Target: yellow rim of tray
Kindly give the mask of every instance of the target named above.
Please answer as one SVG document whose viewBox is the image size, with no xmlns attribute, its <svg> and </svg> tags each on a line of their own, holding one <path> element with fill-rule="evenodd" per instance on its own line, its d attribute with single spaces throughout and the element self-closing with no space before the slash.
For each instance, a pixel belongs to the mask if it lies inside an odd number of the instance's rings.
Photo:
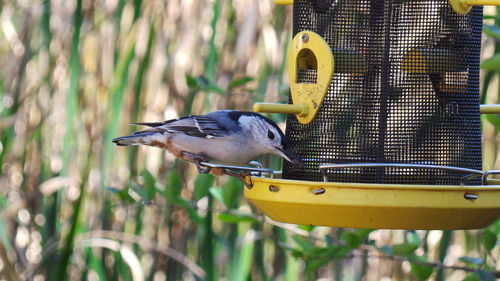
<svg viewBox="0 0 500 281">
<path fill-rule="evenodd" d="M 271 218 L 278 221 L 297 224 L 339 227 L 398 229 L 473 229 L 486 227 L 500 217 L 500 185 L 472 186 L 397 185 L 387 184 L 371 184 L 328 182 L 318 182 L 251 177 L 253 185 L 251 189 L 245 188 L 244 196 Z"/>
</svg>

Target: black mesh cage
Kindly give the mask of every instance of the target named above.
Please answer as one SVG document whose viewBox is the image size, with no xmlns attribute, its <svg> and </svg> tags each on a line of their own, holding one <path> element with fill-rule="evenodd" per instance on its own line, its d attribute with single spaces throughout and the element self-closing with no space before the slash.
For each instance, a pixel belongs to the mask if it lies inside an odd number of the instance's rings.
<svg viewBox="0 0 500 281">
<path fill-rule="evenodd" d="M 324 38 L 331 48 L 335 61 L 335 72 L 323 103 L 316 117 L 311 123 L 304 125 L 299 123 L 294 115 L 288 115 L 286 131 L 290 148 L 303 158 L 307 167 L 300 167 L 284 162 L 283 177 L 289 179 L 322 181 L 323 177 L 318 165 L 325 164 L 365 163 L 404 163 L 460 167 L 481 170 L 482 166 L 479 106 L 479 59 L 482 22 L 482 7 L 475 7 L 466 16 L 455 13 L 447 0 L 422 1 L 418 0 L 360 0 L 312 1 L 296 0 L 294 4 L 293 32 L 314 31 Z M 327 171 L 329 181 L 377 183 L 426 184 L 451 185 L 480 183 L 477 179 L 464 179 L 468 173 L 437 169 L 419 168 L 374 167 L 333 169 Z M 312 70 L 299 70 L 296 83 L 314 83 L 316 73 Z"/>
</svg>

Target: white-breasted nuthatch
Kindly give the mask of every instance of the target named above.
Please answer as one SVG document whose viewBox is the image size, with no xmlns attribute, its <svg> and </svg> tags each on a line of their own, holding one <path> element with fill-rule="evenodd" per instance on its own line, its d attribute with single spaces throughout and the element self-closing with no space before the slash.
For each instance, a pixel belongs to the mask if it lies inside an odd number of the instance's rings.
<svg viewBox="0 0 500 281">
<path fill-rule="evenodd" d="M 132 125 L 142 125 L 151 127 L 127 136 L 119 137 L 112 140 L 115 144 L 124 146 L 140 144 L 164 148 L 178 158 L 196 163 L 199 171 L 204 172 L 200 166 L 200 162 L 210 162 L 239 165 L 246 164 L 260 155 L 271 153 L 279 155 L 294 164 L 303 165 L 302 160 L 287 148 L 285 136 L 278 126 L 271 120 L 257 113 L 231 110 L 221 110 L 202 115 L 194 115 L 166 121 L 153 123 L 132 123 Z"/>
</svg>

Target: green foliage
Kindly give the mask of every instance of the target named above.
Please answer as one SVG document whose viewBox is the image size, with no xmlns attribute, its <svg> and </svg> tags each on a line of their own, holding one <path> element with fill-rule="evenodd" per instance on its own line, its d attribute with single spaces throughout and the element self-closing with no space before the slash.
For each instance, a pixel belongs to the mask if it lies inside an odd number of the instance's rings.
<svg viewBox="0 0 500 281">
<path fill-rule="evenodd" d="M 144 193 L 143 197 L 145 200 L 145 202 L 149 202 L 154 199 L 154 197 L 156 193 L 156 182 L 153 176 L 147 169 L 143 169 L 141 173 L 142 178 L 143 176 L 144 183 L 143 185 L 144 191 L 140 193 Z"/>
<path fill-rule="evenodd" d="M 494 56 L 490 58 L 483 61 L 480 65 L 481 69 L 485 70 L 494 71 L 499 71 L 500 69 L 500 54 L 495 54 Z"/>
<path fill-rule="evenodd" d="M 206 196 L 209 194 L 209 188 L 212 186 L 214 178 L 212 175 L 208 174 L 199 174 L 196 179 L 194 187 L 193 198 L 196 202 L 197 201 Z"/>
<path fill-rule="evenodd" d="M 500 39 L 500 27 L 493 25 L 487 24 L 483 24 L 483 33 L 487 35 L 496 39 Z"/>
<path fill-rule="evenodd" d="M 483 245 L 487 251 L 492 251 L 495 246 L 497 245 L 498 237 L 498 233 L 496 234 L 490 229 L 485 229 L 483 235 L 483 239 L 482 241 Z"/>
<path fill-rule="evenodd" d="M 247 213 L 235 210 L 234 210 L 230 212 L 221 213 L 219 214 L 218 218 L 221 222 L 228 223 L 239 223 L 244 222 L 257 223 L 260 221 L 259 220 L 255 215 L 251 213 Z"/>
<path fill-rule="evenodd" d="M 204 91 L 208 92 L 212 92 L 220 94 L 224 94 L 224 90 L 219 87 L 213 80 L 203 75 L 195 78 L 187 74 L 186 75 L 186 82 L 189 87 L 194 90 Z"/>
<path fill-rule="evenodd" d="M 338 280 L 378 280 L 368 268 L 373 262 L 391 269 L 394 277 L 400 280 L 445 280 L 456 270 L 465 269 L 469 273 L 464 280 L 493 280 L 498 277 L 498 261 L 500 222 L 479 231 L 443 232 L 439 243 L 430 243 L 429 232 L 391 230 L 389 237 L 379 238 L 389 232 L 366 229 L 341 229 L 275 224 L 242 197 L 244 187 L 238 179 L 194 174 L 191 164 L 173 162 L 158 151 L 116 147 L 110 142 L 111 138 L 135 129 L 126 124 L 150 118 L 160 120 L 174 109 L 180 115 L 210 111 L 221 108 L 246 109 L 269 94 L 284 102 L 288 99 L 289 88 L 286 79 L 286 56 L 291 32 L 287 22 L 291 15 L 289 8 L 274 7 L 270 18 L 268 3 L 256 1 L 257 8 L 245 12 L 242 19 L 238 1 L 205 1 L 193 10 L 189 1 L 116 1 L 116 7 L 78 0 L 72 9 L 62 9 L 50 1 L 44 0 L 37 14 L 30 7 L 7 1 L 2 7 L 2 25 L 12 36 L 4 36 L 0 54 L 4 68 L 0 75 L 0 182 L 3 188 L 0 193 L 0 256 L 5 280 L 17 278 L 55 280 L 133 280 L 129 266 L 121 253 L 99 245 L 108 242 L 127 245 L 139 259 L 147 280 L 155 280 L 165 275 L 167 280 L 283 280 L 290 281 L 319 279 L 324 272 Z M 500 58 L 497 51 L 480 65 L 486 71 L 480 101 L 497 100 L 489 87 L 500 68 Z M 441 265 L 453 244 L 463 244 L 464 255 L 452 268 Z M 239 40 L 255 45 L 246 58 L 234 58 Z M 498 24 L 486 24 L 482 30 L 495 44 L 500 35 Z M 500 129 L 500 118 L 494 114 L 481 118 Z M 191 29 L 196 29 L 195 51 L 188 54 L 193 35 Z M 272 158 L 266 165 L 279 170 L 281 162 Z M 411 273 L 401 272 L 403 262 L 410 262 Z M 286 114 L 269 115 L 275 120 L 285 121 Z M 83 245 L 91 237 L 97 239 L 91 247 Z M 495 15 L 484 18 L 499 22 L 500 18 Z M 276 60 L 271 62 L 267 57 L 271 51 Z M 247 19 L 258 18 L 253 27 Z M 365 267 L 352 269 L 353 264 L 361 264 Z M 248 26 L 252 32 L 241 32 Z"/>
<path fill-rule="evenodd" d="M 415 276 L 417 279 L 422 280 L 427 280 L 432 274 L 434 270 L 433 267 L 427 265 L 423 265 L 416 263 L 411 263 L 411 271 Z"/>
<path fill-rule="evenodd" d="M 243 86 L 250 82 L 254 80 L 253 78 L 246 76 L 245 77 L 239 78 L 234 80 L 229 83 L 228 88 L 227 90 L 230 91 L 235 88 L 238 87 Z"/>
<path fill-rule="evenodd" d="M 165 183 L 164 191 L 164 196 L 167 202 L 171 202 L 175 204 L 182 204 L 187 201 L 183 200 L 180 196 L 182 187 L 182 185 L 180 176 L 176 171 L 172 170 L 167 173 L 167 179 Z"/>
</svg>

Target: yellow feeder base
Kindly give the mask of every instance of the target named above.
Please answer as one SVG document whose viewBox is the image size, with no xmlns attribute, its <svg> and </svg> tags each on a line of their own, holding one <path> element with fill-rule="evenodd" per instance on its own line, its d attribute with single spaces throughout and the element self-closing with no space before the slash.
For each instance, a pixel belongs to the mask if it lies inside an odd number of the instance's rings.
<svg viewBox="0 0 500 281">
<path fill-rule="evenodd" d="M 324 226 L 362 228 L 391 229 L 438 229 L 442 230 L 465 229 L 474 229 L 488 226 L 500 217 L 500 185 L 476 186 L 448 186 L 369 184 L 332 182 L 328 183 L 264 178 L 260 177 L 252 177 L 253 187 L 249 189 L 245 188 L 244 195 L 257 207 L 274 220 L 288 223 Z"/>
</svg>

